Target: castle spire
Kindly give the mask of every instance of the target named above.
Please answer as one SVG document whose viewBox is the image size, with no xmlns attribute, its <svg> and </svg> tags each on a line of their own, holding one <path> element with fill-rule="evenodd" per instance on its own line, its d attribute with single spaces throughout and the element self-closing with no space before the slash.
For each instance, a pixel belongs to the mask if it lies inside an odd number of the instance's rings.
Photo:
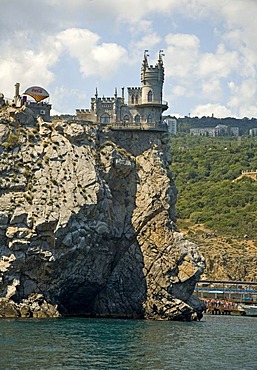
<svg viewBox="0 0 257 370">
<path fill-rule="evenodd" d="M 149 50 L 145 50 L 144 53 L 143 61 L 141 69 L 141 82 L 144 82 L 145 80 L 145 75 L 146 71 L 149 67 L 148 65 L 148 61 L 147 57 L 149 56 L 148 51 Z"/>
<path fill-rule="evenodd" d="M 162 57 L 165 56 L 164 52 L 165 51 L 161 50 L 159 52 L 159 57 L 158 61 L 159 65 L 163 65 L 163 61 Z"/>
<path fill-rule="evenodd" d="M 143 63 L 143 67 L 145 67 L 145 69 L 148 65 L 148 61 L 147 57 L 149 56 L 148 51 L 149 50 L 145 50 L 144 53 Z"/>
</svg>

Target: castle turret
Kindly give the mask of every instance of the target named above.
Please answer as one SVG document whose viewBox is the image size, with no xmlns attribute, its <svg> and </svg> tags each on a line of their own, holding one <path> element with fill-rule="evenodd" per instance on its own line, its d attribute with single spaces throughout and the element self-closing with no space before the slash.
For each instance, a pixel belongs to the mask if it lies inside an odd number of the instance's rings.
<svg viewBox="0 0 257 370">
<path fill-rule="evenodd" d="M 162 104 L 162 92 L 164 80 L 164 69 L 162 57 L 162 49 L 159 53 L 159 58 L 157 63 L 155 66 L 151 65 L 149 66 L 147 57 L 148 57 L 147 51 L 145 51 L 144 56 L 141 72 L 142 102 L 143 105 L 148 103 L 153 104 Z"/>
</svg>

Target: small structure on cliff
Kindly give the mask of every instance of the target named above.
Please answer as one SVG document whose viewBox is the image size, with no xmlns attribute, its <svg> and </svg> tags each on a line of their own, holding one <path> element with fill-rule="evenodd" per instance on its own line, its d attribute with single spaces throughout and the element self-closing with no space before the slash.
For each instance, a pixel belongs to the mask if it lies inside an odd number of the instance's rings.
<svg viewBox="0 0 257 370">
<path fill-rule="evenodd" d="M 124 88 L 122 88 L 122 95 L 118 97 L 116 88 L 113 97 L 106 97 L 100 98 L 96 89 L 95 97 L 91 99 L 91 109 L 76 109 L 77 119 L 113 126 L 120 128 L 124 127 L 145 128 L 157 128 L 166 130 L 168 126 L 163 123 L 162 116 L 163 111 L 168 110 L 168 103 L 162 99 L 162 95 L 164 79 L 163 51 L 159 51 L 159 57 L 155 66 L 149 64 L 147 51 L 145 51 L 141 70 L 141 87 L 127 87 L 128 101 L 125 103 L 124 92 Z"/>
<path fill-rule="evenodd" d="M 47 91 L 43 88 L 38 86 L 34 86 L 27 88 L 21 97 L 20 92 L 20 83 L 16 83 L 15 86 L 15 93 L 13 103 L 16 108 L 19 108 L 23 106 L 26 106 L 32 110 L 36 117 L 38 116 L 42 118 L 45 122 L 50 122 L 51 118 L 50 119 L 51 104 L 48 103 L 44 100 L 49 97 L 49 95 Z M 32 97 L 35 101 L 28 101 L 27 99 L 27 95 Z"/>
</svg>

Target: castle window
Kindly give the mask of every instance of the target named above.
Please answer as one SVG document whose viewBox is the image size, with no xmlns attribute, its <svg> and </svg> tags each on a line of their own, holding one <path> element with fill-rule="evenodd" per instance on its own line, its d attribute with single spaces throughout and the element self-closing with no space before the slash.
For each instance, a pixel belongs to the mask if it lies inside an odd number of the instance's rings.
<svg viewBox="0 0 257 370">
<path fill-rule="evenodd" d="M 123 123 L 125 124 L 127 124 L 131 121 L 130 120 L 129 114 L 128 116 L 127 114 L 123 116 Z"/>
<path fill-rule="evenodd" d="M 148 102 L 152 102 L 153 96 L 153 94 L 151 90 L 148 92 Z"/>
<path fill-rule="evenodd" d="M 135 98 L 135 103 L 138 104 L 138 95 L 136 95 Z"/>
<path fill-rule="evenodd" d="M 135 123 L 140 123 L 140 116 L 138 113 L 134 118 Z"/>
<path fill-rule="evenodd" d="M 110 118 L 109 114 L 105 113 L 103 114 L 102 114 L 100 123 L 101 121 L 102 124 L 106 124 L 110 123 Z"/>
<path fill-rule="evenodd" d="M 147 118 L 147 123 L 152 123 L 153 119 L 152 115 L 150 113 Z"/>
<path fill-rule="evenodd" d="M 131 97 L 131 103 L 134 104 L 135 98 L 133 94 Z"/>
</svg>

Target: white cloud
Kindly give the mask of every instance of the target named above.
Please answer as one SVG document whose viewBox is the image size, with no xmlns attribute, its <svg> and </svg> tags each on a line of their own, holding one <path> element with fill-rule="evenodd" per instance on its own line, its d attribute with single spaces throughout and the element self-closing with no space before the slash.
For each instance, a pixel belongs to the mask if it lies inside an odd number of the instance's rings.
<svg viewBox="0 0 257 370">
<path fill-rule="evenodd" d="M 208 79 L 207 81 L 203 81 L 202 86 L 202 92 L 205 97 L 205 99 L 207 98 L 212 100 L 213 101 L 219 101 L 223 96 L 223 90 L 220 82 L 219 79 L 215 78 L 210 80 Z"/>
<path fill-rule="evenodd" d="M 71 28 L 57 34 L 56 40 L 60 42 L 63 47 L 69 52 L 71 56 L 79 59 L 83 57 L 85 54 L 90 53 L 91 49 L 96 45 L 100 38 L 100 36 L 86 29 Z"/>
<path fill-rule="evenodd" d="M 63 102 L 67 101 L 67 97 L 69 97 L 69 99 L 75 99 L 77 103 L 77 107 L 78 107 L 82 104 L 83 104 L 87 97 L 87 95 L 85 91 L 80 89 L 70 89 L 63 85 L 59 86 L 56 86 L 51 92 L 51 102 L 54 103 L 54 109 L 52 110 L 52 114 L 56 114 L 58 115 L 62 113 L 74 114 L 75 112 L 74 111 L 70 111 L 67 107 L 63 106 L 62 107 Z"/>
<path fill-rule="evenodd" d="M 18 81 L 25 87 L 32 84 L 39 84 L 47 87 L 55 78 L 54 74 L 51 70 L 57 63 L 61 61 L 63 53 L 69 53 L 71 58 L 75 58 L 78 62 L 82 75 L 86 77 L 93 75 L 97 75 L 103 78 L 110 78 L 114 75 L 126 56 L 126 50 L 117 44 L 113 43 L 100 43 L 100 36 L 85 29 L 79 29 L 71 28 L 50 37 L 46 37 L 43 43 L 37 47 L 37 51 L 26 47 L 26 45 L 19 43 L 19 39 L 13 39 L 13 43 L 2 43 L 2 57 L 0 61 L 0 68 L 1 90 L 9 96 L 13 96 L 13 85 Z"/>
<path fill-rule="evenodd" d="M 243 118 L 245 117 L 252 118 L 254 117 L 255 119 L 257 116 L 257 104 L 252 104 L 254 105 L 250 105 L 244 106 L 245 105 L 240 106 L 239 111 L 238 117 Z"/>
<path fill-rule="evenodd" d="M 10 98 L 13 96 L 13 86 L 16 82 L 20 82 L 22 89 L 26 89 L 30 85 L 36 84 L 46 86 L 54 80 L 54 75 L 51 71 L 51 67 L 58 61 L 58 52 L 54 47 L 50 48 L 45 44 L 41 44 L 41 50 L 37 51 L 27 48 L 22 44 L 18 44 L 18 40 L 14 39 L 12 44 L 10 43 L 2 44 L 2 57 L 0 61 L 0 72 L 1 88 L 5 95 Z"/>
<path fill-rule="evenodd" d="M 248 79 L 250 80 L 244 80 L 239 86 L 232 82 L 231 81 L 229 85 L 232 92 L 232 94 L 227 104 L 227 105 L 231 110 L 233 112 L 238 112 L 238 117 L 243 117 L 247 116 L 250 117 L 257 116 L 257 105 L 256 100 L 257 84 L 256 80 Z"/>
<path fill-rule="evenodd" d="M 167 70 L 166 75 L 172 79 L 170 98 L 175 104 L 178 97 L 183 93 L 185 97 L 197 97 L 198 102 L 202 100 L 204 104 L 199 104 L 195 109 L 197 110 L 196 115 L 200 115 L 199 109 L 202 115 L 210 115 L 214 113 L 219 116 L 223 114 L 232 114 L 236 116 L 242 116 L 240 105 L 245 113 L 247 105 L 253 107 L 251 102 L 256 96 L 255 84 L 252 79 L 243 85 L 237 93 L 233 92 L 235 88 L 233 80 L 238 75 L 241 79 L 249 76 L 253 77 L 256 73 L 256 60 L 253 53 L 249 53 L 246 60 L 244 55 L 240 54 L 237 50 L 228 50 L 229 45 L 223 43 L 219 43 L 213 52 L 203 52 L 201 49 L 201 42 L 199 38 L 194 35 L 185 34 L 168 34 L 166 37 L 167 44 L 165 61 L 167 66 Z M 227 96 L 230 90 L 232 97 Z M 248 100 L 248 105 L 243 102 Z M 206 99 L 210 101 L 206 105 Z M 193 112 L 193 106 L 189 109 Z M 229 90 L 225 89 L 229 86 Z M 237 36 L 241 33 L 236 33 Z M 251 86 L 249 85 L 251 80 Z"/>
<path fill-rule="evenodd" d="M 197 73 L 201 78 L 209 76 L 215 76 L 215 78 L 227 77 L 234 69 L 237 69 L 239 63 L 238 56 L 237 52 L 228 52 L 223 44 L 219 44 L 217 48 L 216 53 L 203 53 L 200 57 Z"/>
<path fill-rule="evenodd" d="M 184 49 L 194 50 L 199 48 L 200 42 L 199 38 L 197 36 L 188 34 L 173 34 L 169 33 L 171 34 L 167 34 L 166 38 L 166 42 L 168 45 L 169 46 L 177 48 L 180 47 Z"/>
<path fill-rule="evenodd" d="M 198 61 L 200 42 L 199 38 L 194 35 L 184 34 L 168 34 L 165 39 L 168 46 L 165 49 L 166 76 L 173 76 L 177 78 L 188 78 L 196 70 L 196 66 Z"/>
<path fill-rule="evenodd" d="M 93 61 L 95 62 L 95 69 L 90 73 L 97 74 L 104 79 L 111 79 L 115 74 L 119 68 L 123 63 L 124 66 L 124 61 L 127 57 L 127 53 L 125 49 L 115 43 L 103 43 L 92 50 Z M 83 67 L 86 67 L 85 63 Z"/>
<path fill-rule="evenodd" d="M 173 10 L 181 6 L 183 3 L 186 4 L 187 0 L 160 0 L 157 2 L 154 0 L 129 0 L 129 4 L 127 0 L 101 0 L 100 6 L 98 1 L 92 0 L 74 0 L 70 1 L 64 0 L 45 0 L 51 6 L 60 9 L 64 7 L 64 6 L 72 12 L 77 11 L 85 13 L 85 19 L 92 14 L 97 18 L 105 19 L 110 18 L 114 18 L 121 22 L 126 21 L 134 23 L 146 16 L 152 13 L 169 13 Z"/>
<path fill-rule="evenodd" d="M 185 87 L 177 85 L 178 86 L 174 86 L 173 90 L 173 94 L 177 96 L 184 96 L 186 94 L 186 90 Z"/>
<path fill-rule="evenodd" d="M 129 55 L 130 57 L 128 62 L 131 63 L 137 63 L 141 61 L 144 50 L 155 50 L 157 45 L 161 42 L 161 38 L 154 32 L 149 32 L 149 33 L 145 35 L 137 40 L 133 40 L 129 45 Z M 150 54 L 150 58 L 152 57 Z"/>
<path fill-rule="evenodd" d="M 85 77 L 93 75 L 97 75 L 104 79 L 108 79 L 112 77 L 123 61 L 126 56 L 126 50 L 122 47 L 115 43 L 99 43 L 100 39 L 100 36 L 86 29 L 79 29 L 71 28 L 73 29 L 68 29 L 58 34 L 56 38 L 61 43 L 64 50 L 67 50 L 72 58 L 76 58 L 79 64 L 81 73 Z"/>
<path fill-rule="evenodd" d="M 148 34 L 153 32 L 153 25 L 151 21 L 149 20 L 141 19 L 143 20 L 139 20 L 136 22 L 131 23 L 129 27 L 129 30 L 134 37 L 143 33 L 144 34 Z"/>
<path fill-rule="evenodd" d="M 208 103 L 208 104 L 199 105 L 194 108 L 191 113 L 191 116 L 194 117 L 211 116 L 213 115 L 218 118 L 231 116 L 231 112 L 227 107 L 223 105 L 215 104 Z"/>
</svg>

